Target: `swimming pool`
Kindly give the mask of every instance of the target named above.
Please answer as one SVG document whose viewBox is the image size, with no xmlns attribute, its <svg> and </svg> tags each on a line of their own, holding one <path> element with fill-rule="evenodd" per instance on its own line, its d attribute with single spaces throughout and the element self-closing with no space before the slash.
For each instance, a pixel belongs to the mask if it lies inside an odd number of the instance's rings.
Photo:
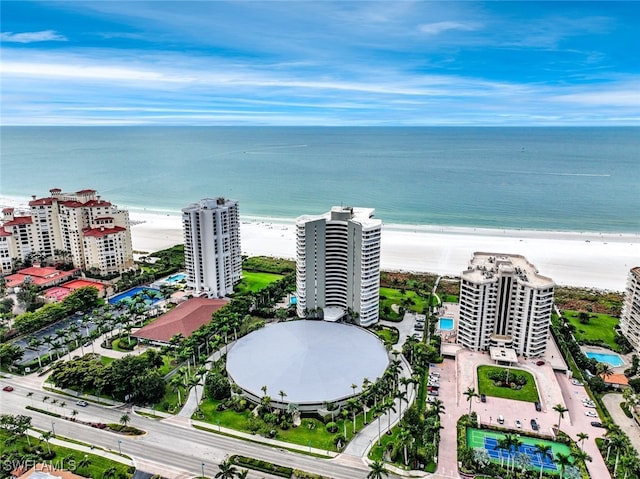
<svg viewBox="0 0 640 479">
<path fill-rule="evenodd" d="M 160 301 L 163 297 L 159 289 L 140 287 L 136 287 L 124 292 L 119 294 L 109 299 L 108 302 L 111 304 L 118 304 L 122 302 L 126 303 L 130 302 L 130 298 L 137 293 L 143 292 L 145 301 L 148 304 L 152 304 Z"/>
<path fill-rule="evenodd" d="M 185 279 L 186 277 L 187 276 L 183 273 L 179 273 L 168 277 L 164 280 L 167 282 L 172 283 L 178 282 Z"/>
<path fill-rule="evenodd" d="M 454 328 L 454 320 L 451 318 L 447 318 L 443 317 L 439 319 L 439 322 L 438 329 L 443 330 L 453 330 Z"/>
<path fill-rule="evenodd" d="M 602 353 L 588 352 L 584 354 L 589 358 L 595 359 L 599 362 L 607 363 L 613 367 L 621 366 L 625 364 L 624 360 L 622 359 L 620 355 L 614 353 L 608 354 L 610 353 Z"/>
</svg>

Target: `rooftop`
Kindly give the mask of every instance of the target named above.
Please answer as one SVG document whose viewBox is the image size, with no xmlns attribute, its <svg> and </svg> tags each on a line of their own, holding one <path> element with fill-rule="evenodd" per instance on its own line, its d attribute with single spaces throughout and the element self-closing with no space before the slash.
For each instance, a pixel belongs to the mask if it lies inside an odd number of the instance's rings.
<svg viewBox="0 0 640 479">
<path fill-rule="evenodd" d="M 226 305 L 229 301 L 221 299 L 191 298 L 157 319 L 135 332 L 133 336 L 138 338 L 165 343 L 169 343 L 172 337 L 177 334 L 181 334 L 185 338 L 190 336 L 195 330 L 211 321 L 213 313 Z"/>
<path fill-rule="evenodd" d="M 550 278 L 540 275 L 534 265 L 529 262 L 523 255 L 514 254 L 475 252 L 469 263 L 467 270 L 463 271 L 462 278 L 475 283 L 483 283 L 497 281 L 498 276 L 509 275 L 517 277 L 519 283 L 524 283 L 535 288 L 551 288 L 555 286 L 554 282 Z"/>
</svg>

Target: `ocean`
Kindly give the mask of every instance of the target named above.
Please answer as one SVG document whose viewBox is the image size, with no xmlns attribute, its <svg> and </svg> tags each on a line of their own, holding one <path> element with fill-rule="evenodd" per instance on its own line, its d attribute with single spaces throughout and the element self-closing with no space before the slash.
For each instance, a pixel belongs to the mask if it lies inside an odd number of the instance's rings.
<svg viewBox="0 0 640 479">
<path fill-rule="evenodd" d="M 222 196 L 238 200 L 242 217 L 289 221 L 303 214 L 321 214 L 334 205 L 373 207 L 384 224 L 417 225 L 588 232 L 640 233 L 640 128 L 628 127 L 559 128 L 445 127 L 76 127 L 3 127 L 0 134 L 0 195 L 6 197 L 48 196 L 49 188 L 58 187 L 65 191 L 95 188 L 102 197 L 124 208 L 177 215 L 182 207 L 206 197 Z"/>
</svg>

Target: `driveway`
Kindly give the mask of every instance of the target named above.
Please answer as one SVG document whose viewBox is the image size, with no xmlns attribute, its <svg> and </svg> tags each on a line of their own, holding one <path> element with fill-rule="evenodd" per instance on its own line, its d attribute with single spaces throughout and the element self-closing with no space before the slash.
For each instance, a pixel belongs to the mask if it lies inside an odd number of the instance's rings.
<svg viewBox="0 0 640 479">
<path fill-rule="evenodd" d="M 633 419 L 626 416 L 620 407 L 620 403 L 624 401 L 622 394 L 617 393 L 605 394 L 602 399 L 614 422 L 626 433 L 635 449 L 640 452 L 640 428 Z"/>
</svg>

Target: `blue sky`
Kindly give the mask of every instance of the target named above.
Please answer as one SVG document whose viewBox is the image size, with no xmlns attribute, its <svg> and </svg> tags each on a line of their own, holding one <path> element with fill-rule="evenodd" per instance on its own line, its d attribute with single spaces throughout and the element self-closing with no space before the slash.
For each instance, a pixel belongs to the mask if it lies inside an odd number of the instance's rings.
<svg viewBox="0 0 640 479">
<path fill-rule="evenodd" d="M 406 125 L 640 125 L 640 2 L 526 2 L 320 1 L 152 1 L 40 2 L 3 0 L 1 11 L 1 109 L 3 125 Z"/>
</svg>

